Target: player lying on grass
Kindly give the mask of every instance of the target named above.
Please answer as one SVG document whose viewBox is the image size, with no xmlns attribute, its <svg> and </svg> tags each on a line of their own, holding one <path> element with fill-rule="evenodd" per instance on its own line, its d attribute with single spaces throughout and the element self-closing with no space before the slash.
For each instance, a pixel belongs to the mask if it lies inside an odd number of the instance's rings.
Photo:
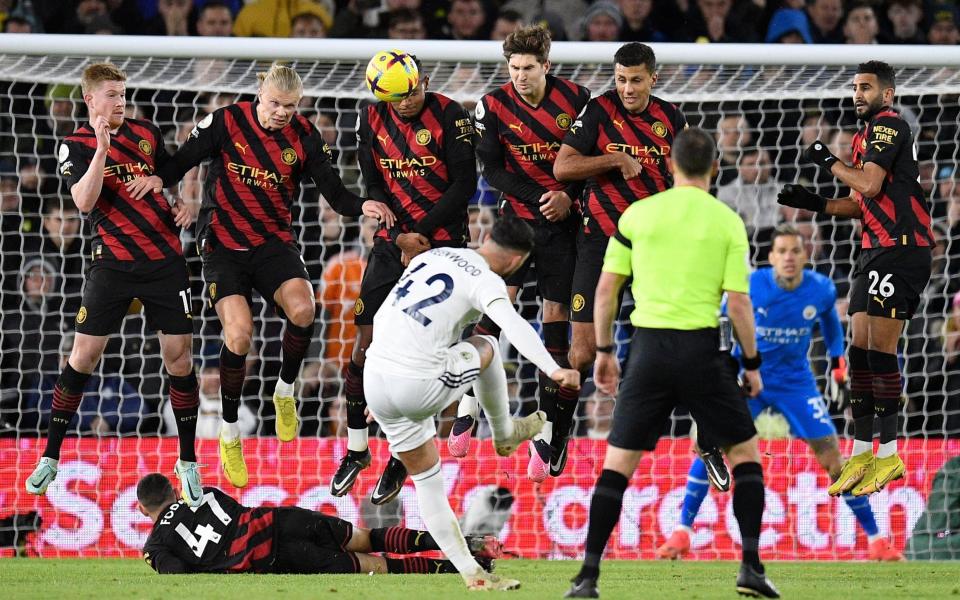
<svg viewBox="0 0 960 600">
<path fill-rule="evenodd" d="M 137 485 L 138 509 L 153 521 L 153 529 L 144 547 L 144 560 L 159 574 L 203 573 L 293 573 L 306 574 L 329 573 L 347 574 L 352 573 L 457 573 L 457 569 L 447 560 L 419 556 L 392 558 L 374 555 L 369 552 L 387 552 L 393 554 L 407 554 L 440 550 L 429 532 L 398 527 L 367 529 L 355 527 L 348 521 L 298 507 L 244 507 L 218 488 L 206 487 L 200 505 L 192 509 L 178 498 L 170 482 L 163 474 L 153 473 L 142 478 Z M 494 536 L 469 536 L 467 542 L 473 557 L 487 570 L 493 570 L 493 560 L 501 555 L 501 545 Z"/>
</svg>

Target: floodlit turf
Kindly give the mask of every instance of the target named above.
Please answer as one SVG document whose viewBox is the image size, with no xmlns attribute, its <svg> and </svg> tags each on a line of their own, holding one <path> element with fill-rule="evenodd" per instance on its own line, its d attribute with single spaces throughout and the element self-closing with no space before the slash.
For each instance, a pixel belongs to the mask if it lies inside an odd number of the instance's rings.
<svg viewBox="0 0 960 600">
<path fill-rule="evenodd" d="M 366 576 L 195 575 L 191 576 L 157 576 L 139 560 L 103 560 L 1 559 L 0 564 L 0 594 L 4 598 L 40 598 L 47 600 L 130 598 L 166 600 L 203 600 L 222 597 L 240 600 L 315 598 L 378 600 L 408 599 L 435 600 L 478 597 L 466 591 L 458 576 Z M 884 600 L 888 598 L 960 598 L 960 563 L 890 563 L 769 563 L 768 570 L 784 598 L 844 599 L 849 598 Z M 736 563 L 710 562 L 654 562 L 612 561 L 604 563 L 600 597 L 607 599 L 654 598 L 735 598 Z M 510 600 L 561 598 L 578 567 L 576 562 L 513 560 L 499 562 L 497 572 L 522 580 L 522 590 L 507 593 Z"/>
</svg>

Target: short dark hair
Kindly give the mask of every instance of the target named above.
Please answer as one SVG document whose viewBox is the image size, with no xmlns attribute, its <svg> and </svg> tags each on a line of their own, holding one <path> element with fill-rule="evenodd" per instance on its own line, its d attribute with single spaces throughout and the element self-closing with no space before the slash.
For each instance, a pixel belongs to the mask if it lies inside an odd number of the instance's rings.
<svg viewBox="0 0 960 600">
<path fill-rule="evenodd" d="M 398 8 L 387 13 L 387 28 L 389 29 L 405 23 L 416 22 L 424 23 L 424 18 L 418 11 L 408 8 Z"/>
<path fill-rule="evenodd" d="M 626 67 L 638 66 L 642 65 L 646 67 L 648 72 L 652 75 L 656 70 L 656 58 L 653 49 L 648 45 L 638 42 L 630 42 L 620 47 L 615 54 L 614 59 L 614 63 Z"/>
<path fill-rule="evenodd" d="M 680 132 L 675 138 L 671 154 L 674 165 L 685 175 L 695 177 L 709 175 L 712 171 L 717 155 L 716 143 L 713 137 L 699 127 L 690 127 Z"/>
<path fill-rule="evenodd" d="M 508 215 L 502 217 L 495 222 L 491 231 L 491 239 L 501 247 L 523 253 L 530 253 L 534 247 L 534 232 L 530 225 L 515 216 Z"/>
<path fill-rule="evenodd" d="M 146 509 L 150 511 L 162 508 L 169 503 L 176 501 L 176 494 L 169 479 L 164 475 L 160 473 L 152 473 L 145 476 L 139 481 L 136 489 L 137 499 Z"/>
<path fill-rule="evenodd" d="M 503 43 L 503 55 L 508 60 L 515 54 L 527 54 L 535 56 L 538 62 L 542 64 L 548 60 L 551 46 L 551 32 L 539 24 L 521 28 L 508 34 Z"/>
<path fill-rule="evenodd" d="M 805 236 L 795 227 L 792 224 L 784 223 L 777 226 L 771 234 L 770 243 L 771 248 L 772 248 L 777 238 L 782 237 L 796 237 L 800 238 L 801 242 L 805 240 Z"/>
<path fill-rule="evenodd" d="M 872 60 L 858 65 L 857 74 L 875 74 L 881 87 L 886 88 L 896 88 L 895 75 L 894 69 L 887 63 L 880 61 Z"/>
<path fill-rule="evenodd" d="M 197 9 L 197 20 L 208 10 L 213 9 L 226 9 L 231 13 L 231 17 L 234 18 L 233 12 L 230 6 L 226 1 L 220 0 L 209 0 Z"/>
</svg>

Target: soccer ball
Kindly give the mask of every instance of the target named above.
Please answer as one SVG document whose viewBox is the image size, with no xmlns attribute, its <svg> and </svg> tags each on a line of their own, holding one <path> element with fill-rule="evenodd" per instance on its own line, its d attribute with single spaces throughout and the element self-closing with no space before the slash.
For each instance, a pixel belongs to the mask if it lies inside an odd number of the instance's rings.
<svg viewBox="0 0 960 600">
<path fill-rule="evenodd" d="M 394 102 L 402 100 L 414 91 L 419 83 L 419 72 L 412 55 L 399 50 L 379 51 L 369 62 L 366 71 L 366 83 L 368 88 L 378 99 L 389 102 Z"/>
</svg>

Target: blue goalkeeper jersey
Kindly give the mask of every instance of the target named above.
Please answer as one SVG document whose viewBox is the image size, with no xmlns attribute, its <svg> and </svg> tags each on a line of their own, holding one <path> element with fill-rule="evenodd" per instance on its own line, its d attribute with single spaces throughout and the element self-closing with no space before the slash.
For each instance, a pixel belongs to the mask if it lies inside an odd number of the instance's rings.
<svg viewBox="0 0 960 600">
<path fill-rule="evenodd" d="M 815 323 L 819 323 L 830 357 L 838 357 L 844 354 L 844 333 L 835 307 L 836 288 L 829 278 L 808 269 L 804 269 L 802 283 L 795 290 L 786 290 L 778 286 L 772 268 L 762 268 L 752 273 L 750 281 L 750 295 L 754 310 L 758 348 L 762 356 L 761 375 L 766 393 L 808 393 L 817 389 L 808 356 Z M 739 355 L 739 348 L 734 352 Z"/>
</svg>

